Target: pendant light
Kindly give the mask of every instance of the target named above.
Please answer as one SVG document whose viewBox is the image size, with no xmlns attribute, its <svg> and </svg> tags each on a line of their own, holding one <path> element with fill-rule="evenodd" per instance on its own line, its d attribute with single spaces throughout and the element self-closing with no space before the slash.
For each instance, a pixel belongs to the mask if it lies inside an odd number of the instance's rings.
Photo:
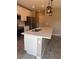
<svg viewBox="0 0 79 59">
<path fill-rule="evenodd" d="M 46 13 L 50 16 L 52 16 L 53 11 L 52 10 L 52 4 L 53 0 L 49 0 L 48 5 L 46 8 Z"/>
</svg>

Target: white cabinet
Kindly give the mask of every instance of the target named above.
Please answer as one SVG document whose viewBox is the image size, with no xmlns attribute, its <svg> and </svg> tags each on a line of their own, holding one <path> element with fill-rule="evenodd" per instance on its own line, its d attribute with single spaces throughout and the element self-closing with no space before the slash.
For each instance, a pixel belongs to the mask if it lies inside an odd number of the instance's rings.
<svg viewBox="0 0 79 59">
<path fill-rule="evenodd" d="M 37 37 L 32 35 L 29 35 L 25 34 L 26 37 L 23 38 L 25 38 L 24 43 L 25 41 L 25 50 L 27 50 L 27 54 L 28 53 L 35 56 L 37 55 Z"/>
<path fill-rule="evenodd" d="M 27 50 L 27 53 L 41 58 L 41 54 L 43 53 L 41 53 L 42 45 L 42 38 L 39 37 L 34 35 L 24 34 L 24 48 L 26 52 Z"/>
</svg>

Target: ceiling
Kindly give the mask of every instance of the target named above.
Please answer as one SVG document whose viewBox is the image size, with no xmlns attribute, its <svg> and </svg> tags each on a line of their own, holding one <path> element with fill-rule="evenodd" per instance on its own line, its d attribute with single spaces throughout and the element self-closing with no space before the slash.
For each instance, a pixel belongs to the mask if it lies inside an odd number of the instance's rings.
<svg viewBox="0 0 79 59">
<path fill-rule="evenodd" d="M 35 10 L 33 9 L 38 10 L 42 10 L 46 8 L 48 4 L 48 1 L 50 0 L 17 0 L 17 3 L 31 10 Z M 53 0 L 52 7 L 57 8 L 61 8 L 61 0 Z"/>
</svg>

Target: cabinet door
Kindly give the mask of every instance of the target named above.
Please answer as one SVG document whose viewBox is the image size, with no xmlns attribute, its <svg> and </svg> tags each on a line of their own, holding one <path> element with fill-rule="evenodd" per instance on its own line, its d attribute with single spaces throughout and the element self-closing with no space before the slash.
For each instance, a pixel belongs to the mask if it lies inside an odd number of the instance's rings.
<svg viewBox="0 0 79 59">
<path fill-rule="evenodd" d="M 25 43 L 25 49 L 29 55 L 30 54 L 36 56 L 37 54 L 37 36 L 30 35 L 26 34 L 25 37 L 24 42 L 25 40 L 24 45 Z"/>
</svg>

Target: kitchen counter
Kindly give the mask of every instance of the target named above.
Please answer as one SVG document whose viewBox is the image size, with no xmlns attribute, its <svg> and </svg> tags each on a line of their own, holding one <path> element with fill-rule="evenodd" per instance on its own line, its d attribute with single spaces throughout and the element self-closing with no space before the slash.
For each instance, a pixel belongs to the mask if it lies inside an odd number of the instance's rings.
<svg viewBox="0 0 79 59">
<path fill-rule="evenodd" d="M 41 30 L 39 31 L 32 31 L 32 30 L 24 32 L 24 34 L 28 34 L 37 36 L 43 38 L 51 39 L 52 32 L 53 32 L 52 28 L 46 27 L 40 27 Z"/>
<path fill-rule="evenodd" d="M 24 50 L 28 52 L 27 53 L 32 55 L 37 57 L 35 58 L 38 59 L 42 59 L 42 57 L 44 54 L 48 45 L 49 39 L 51 39 L 52 33 L 52 29 L 48 27 L 39 27 L 41 28 L 37 28 L 39 29 L 35 31 L 35 29 L 34 29 L 27 31 L 24 32 Z"/>
<path fill-rule="evenodd" d="M 53 34 L 53 29 L 49 27 L 41 27 L 39 28 L 37 29 L 39 30 L 31 29 L 33 30 L 26 31 L 22 34 L 24 34 L 24 49 L 27 53 L 31 55 L 36 56 L 36 59 L 42 59 L 42 58 L 44 55 L 45 51 L 47 51 L 47 47 L 49 43 L 49 42 L 51 39 L 52 35 L 59 36 L 61 35 L 57 34 Z"/>
</svg>

